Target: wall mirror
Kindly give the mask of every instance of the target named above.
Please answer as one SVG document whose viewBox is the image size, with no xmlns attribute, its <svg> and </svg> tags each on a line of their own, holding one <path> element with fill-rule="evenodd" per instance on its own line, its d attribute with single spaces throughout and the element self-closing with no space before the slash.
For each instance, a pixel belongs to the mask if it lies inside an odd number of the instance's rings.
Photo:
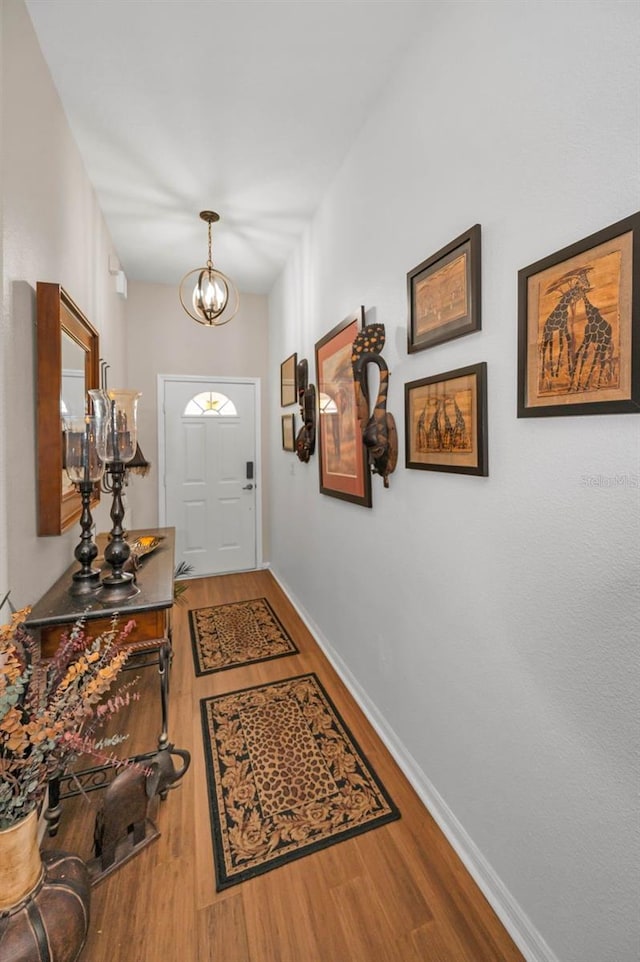
<svg viewBox="0 0 640 962">
<path fill-rule="evenodd" d="M 69 415 L 84 415 L 86 407 L 87 390 L 99 387 L 99 340 L 98 333 L 63 288 L 56 284 L 37 282 L 37 453 L 38 489 L 38 536 L 59 535 L 79 519 L 81 511 L 80 497 L 68 480 L 63 467 L 63 445 L 61 417 Z M 94 502 L 99 499 L 99 487 L 95 488 Z"/>
</svg>

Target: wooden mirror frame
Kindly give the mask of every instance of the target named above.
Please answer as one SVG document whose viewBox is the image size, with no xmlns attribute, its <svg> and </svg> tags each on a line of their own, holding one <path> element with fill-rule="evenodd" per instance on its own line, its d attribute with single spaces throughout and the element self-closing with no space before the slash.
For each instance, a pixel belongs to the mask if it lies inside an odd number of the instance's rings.
<svg viewBox="0 0 640 962">
<path fill-rule="evenodd" d="M 61 427 L 60 403 L 62 386 L 62 334 L 66 334 L 81 347 L 85 354 L 85 390 L 99 387 L 99 334 L 73 301 L 59 284 L 37 282 L 37 447 L 38 537 L 59 535 L 79 519 L 81 512 L 80 495 L 74 490 L 63 494 L 63 443 Z M 93 500 L 99 501 L 99 484 Z"/>
</svg>

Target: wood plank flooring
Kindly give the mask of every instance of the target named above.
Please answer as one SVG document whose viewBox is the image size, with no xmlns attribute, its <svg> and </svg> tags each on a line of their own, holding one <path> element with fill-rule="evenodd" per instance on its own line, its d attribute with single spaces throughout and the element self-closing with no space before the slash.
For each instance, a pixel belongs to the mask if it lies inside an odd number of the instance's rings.
<svg viewBox="0 0 640 962">
<path fill-rule="evenodd" d="M 189 581 L 184 604 L 174 608 L 174 655 L 170 699 L 170 739 L 193 754 L 191 767 L 181 786 L 158 805 L 156 820 L 162 836 L 93 890 L 90 933 L 80 962 L 524 962 L 522 957 L 435 823 L 268 571 L 255 572 Z M 199 700 L 207 696 L 311 671 L 315 672 L 402 813 L 402 819 L 298 860 L 222 892 L 216 894 L 202 743 Z M 186 609 L 265 596 L 300 649 L 300 654 L 195 678 Z M 125 753 L 153 750 L 159 723 L 156 670 L 150 667 L 140 674 L 141 701 L 129 717 L 118 718 L 118 729 L 131 732 Z M 44 847 L 75 851 L 85 858 L 91 857 L 94 812 L 102 793 L 65 801 L 58 838 L 45 841 Z"/>
</svg>

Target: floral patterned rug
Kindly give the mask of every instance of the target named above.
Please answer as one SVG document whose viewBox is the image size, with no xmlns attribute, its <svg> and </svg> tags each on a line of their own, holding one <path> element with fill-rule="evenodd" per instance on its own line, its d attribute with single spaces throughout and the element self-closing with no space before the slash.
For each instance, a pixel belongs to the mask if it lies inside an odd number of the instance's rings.
<svg viewBox="0 0 640 962">
<path fill-rule="evenodd" d="M 247 664 L 298 653 L 298 649 L 283 627 L 266 599 L 261 598 L 209 607 L 189 610 L 189 619 L 196 676 L 232 668 Z"/>
<path fill-rule="evenodd" d="M 219 891 L 315 851 L 401 817 L 314 673 L 202 699 L 201 707 L 217 887 Z"/>
</svg>

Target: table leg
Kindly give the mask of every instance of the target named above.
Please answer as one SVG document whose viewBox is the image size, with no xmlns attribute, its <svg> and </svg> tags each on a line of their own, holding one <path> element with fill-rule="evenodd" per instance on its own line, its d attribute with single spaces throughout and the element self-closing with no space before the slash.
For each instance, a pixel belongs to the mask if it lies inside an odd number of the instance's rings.
<svg viewBox="0 0 640 962">
<path fill-rule="evenodd" d="M 169 675 L 171 663 L 171 644 L 167 641 L 159 648 L 159 655 L 158 668 L 160 679 L 161 709 L 162 713 L 162 728 L 158 743 L 158 750 L 166 748 L 169 743 L 168 734 L 168 705 L 169 683 Z"/>
<path fill-rule="evenodd" d="M 49 837 L 56 837 L 61 815 L 60 792 L 60 778 L 57 774 L 49 780 L 48 787 L 48 803 L 44 813 L 45 820 L 48 824 L 48 833 Z"/>
</svg>

